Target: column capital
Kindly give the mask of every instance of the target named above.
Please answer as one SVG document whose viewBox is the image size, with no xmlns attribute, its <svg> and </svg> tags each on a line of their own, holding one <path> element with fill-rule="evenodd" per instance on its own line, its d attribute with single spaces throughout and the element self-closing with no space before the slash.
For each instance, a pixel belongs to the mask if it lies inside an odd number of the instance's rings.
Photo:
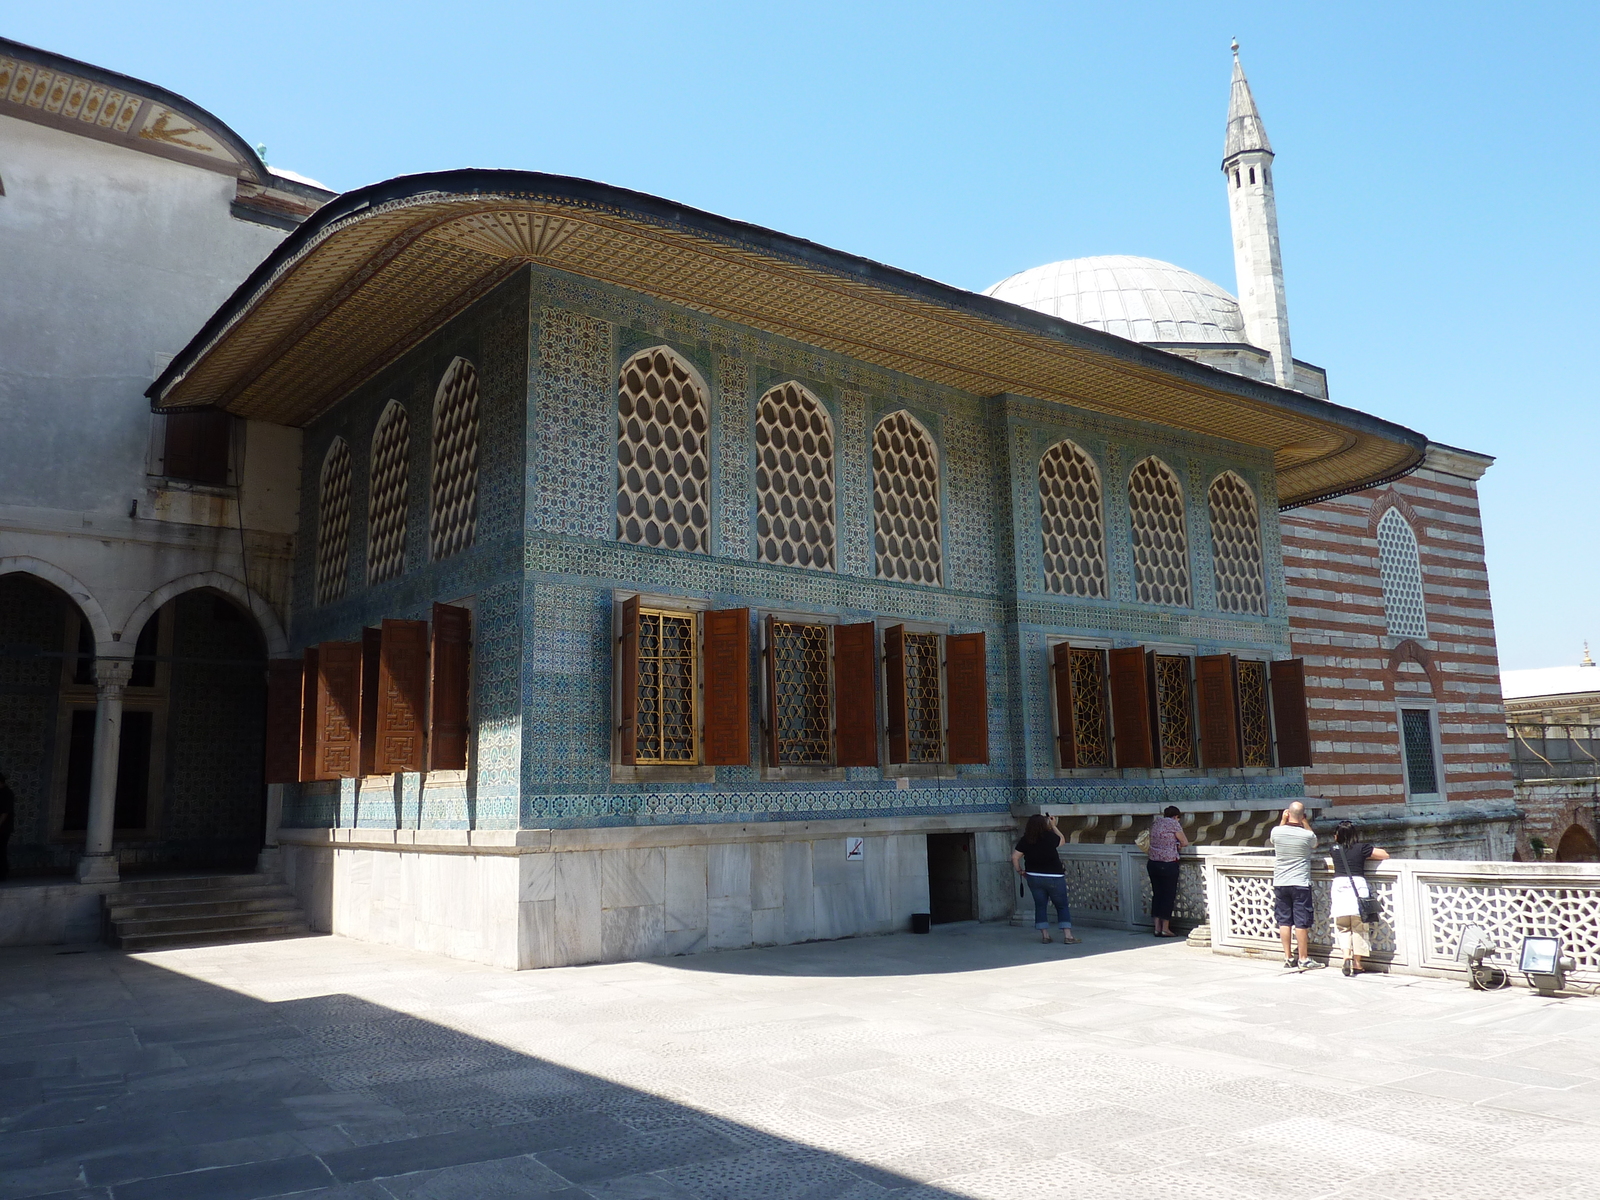
<svg viewBox="0 0 1600 1200">
<path fill-rule="evenodd" d="M 96 683 L 100 688 L 116 687 L 120 689 L 129 685 L 133 664 L 131 659 L 97 658 L 94 664 Z"/>
</svg>

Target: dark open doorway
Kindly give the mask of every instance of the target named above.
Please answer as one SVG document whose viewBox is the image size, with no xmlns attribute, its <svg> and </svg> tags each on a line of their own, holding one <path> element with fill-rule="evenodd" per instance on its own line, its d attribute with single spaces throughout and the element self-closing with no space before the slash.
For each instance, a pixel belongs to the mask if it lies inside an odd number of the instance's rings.
<svg viewBox="0 0 1600 1200">
<path fill-rule="evenodd" d="M 974 853 L 974 839 L 971 833 L 931 834 L 927 836 L 931 924 L 976 920 Z"/>
</svg>

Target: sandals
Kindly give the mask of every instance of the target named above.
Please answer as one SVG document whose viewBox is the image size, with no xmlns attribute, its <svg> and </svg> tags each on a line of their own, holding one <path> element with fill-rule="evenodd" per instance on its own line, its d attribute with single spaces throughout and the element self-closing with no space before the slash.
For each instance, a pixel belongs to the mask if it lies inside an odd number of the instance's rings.
<svg viewBox="0 0 1600 1200">
<path fill-rule="evenodd" d="M 1063 944 L 1071 945 L 1072 944 L 1078 944 L 1082 941 L 1069 933 L 1064 933 L 1062 938 Z"/>
</svg>

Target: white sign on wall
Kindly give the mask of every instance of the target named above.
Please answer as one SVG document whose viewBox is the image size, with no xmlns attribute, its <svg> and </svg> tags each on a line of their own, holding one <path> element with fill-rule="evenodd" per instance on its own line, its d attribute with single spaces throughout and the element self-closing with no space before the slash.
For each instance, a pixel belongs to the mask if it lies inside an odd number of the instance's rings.
<svg viewBox="0 0 1600 1200">
<path fill-rule="evenodd" d="M 864 837 L 846 837 L 846 860 L 864 860 Z"/>
</svg>

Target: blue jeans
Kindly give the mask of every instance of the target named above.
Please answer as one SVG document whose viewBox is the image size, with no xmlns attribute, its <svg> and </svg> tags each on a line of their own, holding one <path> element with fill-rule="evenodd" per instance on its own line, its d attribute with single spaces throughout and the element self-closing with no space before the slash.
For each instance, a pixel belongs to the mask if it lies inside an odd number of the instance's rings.
<svg viewBox="0 0 1600 1200">
<path fill-rule="evenodd" d="M 1057 928 L 1071 929 L 1071 917 L 1068 901 L 1065 876 L 1026 874 L 1026 882 L 1033 895 L 1035 906 L 1035 929 L 1044 930 L 1050 926 L 1047 917 L 1049 904 L 1054 904 L 1057 917 Z"/>
</svg>

